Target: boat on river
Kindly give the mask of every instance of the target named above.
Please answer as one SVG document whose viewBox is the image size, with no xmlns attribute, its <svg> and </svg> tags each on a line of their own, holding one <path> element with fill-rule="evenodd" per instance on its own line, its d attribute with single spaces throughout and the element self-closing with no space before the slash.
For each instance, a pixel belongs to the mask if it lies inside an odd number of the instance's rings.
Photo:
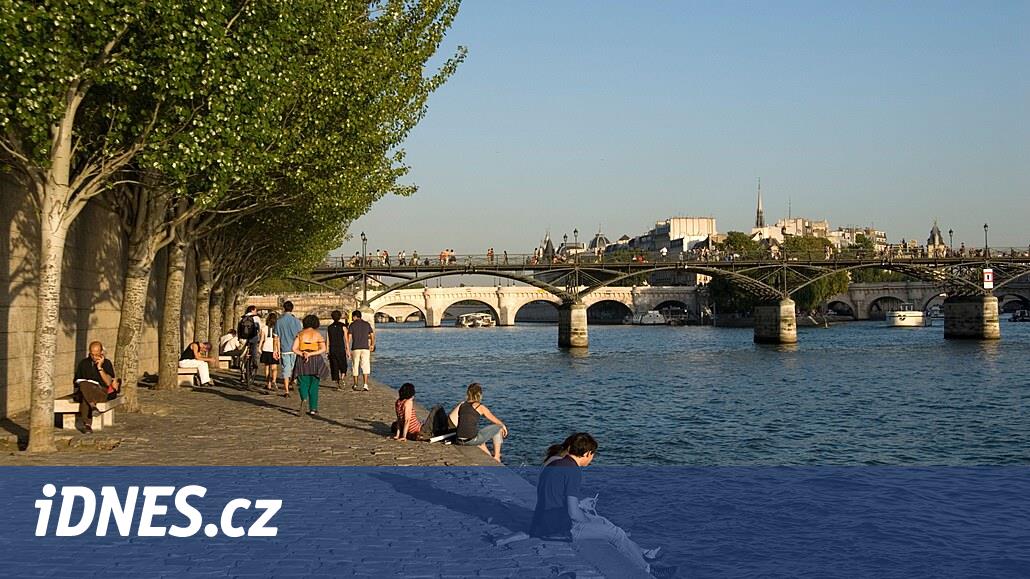
<svg viewBox="0 0 1030 579">
<path fill-rule="evenodd" d="M 922 311 L 917 309 L 910 303 L 905 303 L 897 310 L 887 312 L 886 317 L 886 325 L 889 327 L 924 327 L 930 325 L 930 318 Z"/>
<path fill-rule="evenodd" d="M 490 313 L 471 313 L 469 314 L 463 314 L 456 319 L 455 325 L 458 327 L 472 328 L 485 327 L 493 327 L 497 324 Z"/>
<path fill-rule="evenodd" d="M 651 310 L 645 313 L 633 316 L 632 324 L 636 325 L 665 325 L 667 322 L 666 317 L 656 310 Z"/>
<path fill-rule="evenodd" d="M 1018 310 L 1013 313 L 1009 321 L 1014 322 L 1030 322 L 1030 310 Z"/>
</svg>

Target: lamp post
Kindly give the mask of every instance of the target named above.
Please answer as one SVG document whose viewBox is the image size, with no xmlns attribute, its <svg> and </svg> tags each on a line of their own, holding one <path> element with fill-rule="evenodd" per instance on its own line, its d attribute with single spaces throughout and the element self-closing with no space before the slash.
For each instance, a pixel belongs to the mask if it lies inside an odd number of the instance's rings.
<svg viewBox="0 0 1030 579">
<path fill-rule="evenodd" d="M 953 229 L 949 229 L 948 233 L 949 235 L 949 244 L 951 253 L 954 254 L 953 239 L 953 233 L 954 233 Z"/>
<path fill-rule="evenodd" d="M 576 258 L 576 262 L 578 263 L 579 246 L 578 245 L 578 228 L 575 228 L 573 232 L 574 236 L 574 243 L 576 246 L 577 251 Z"/>
<path fill-rule="evenodd" d="M 984 245 L 984 256 L 989 257 L 988 231 L 989 227 L 986 222 L 983 227 L 984 229 L 985 242 Z"/>
<path fill-rule="evenodd" d="M 567 258 L 569 253 L 569 249 L 567 243 L 568 234 L 564 234 L 563 237 L 563 244 L 562 246 L 565 253 L 565 257 Z"/>
<path fill-rule="evenodd" d="M 365 233 L 361 232 L 360 236 L 362 243 L 362 253 L 361 257 L 362 269 L 362 288 L 363 296 L 362 303 L 363 305 L 367 304 L 367 279 L 366 270 L 367 264 L 366 260 L 367 252 L 367 237 Z"/>
</svg>

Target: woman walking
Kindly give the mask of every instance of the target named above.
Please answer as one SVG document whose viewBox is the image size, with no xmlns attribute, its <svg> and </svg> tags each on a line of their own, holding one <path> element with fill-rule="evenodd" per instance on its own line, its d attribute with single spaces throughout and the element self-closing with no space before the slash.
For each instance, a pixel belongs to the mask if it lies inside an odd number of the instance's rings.
<svg viewBox="0 0 1030 579">
<path fill-rule="evenodd" d="M 310 314 L 302 319 L 303 328 L 293 342 L 292 350 L 299 357 L 293 373 L 298 385 L 298 390 L 301 400 L 302 413 L 304 401 L 308 401 L 308 414 L 312 416 L 318 416 L 318 401 L 319 385 L 321 378 L 328 374 L 328 368 L 323 356 L 327 351 L 326 341 L 318 330 L 320 323 L 317 316 Z"/>
<path fill-rule="evenodd" d="M 270 391 L 277 390 L 278 369 L 281 357 L 281 346 L 278 335 L 275 334 L 274 328 L 278 319 L 277 313 L 271 312 L 266 319 L 266 325 L 260 329 L 259 336 L 261 347 L 260 361 L 264 368 L 266 384 L 266 389 Z"/>
<path fill-rule="evenodd" d="M 508 434 L 508 430 L 504 423 L 493 414 L 482 402 L 482 386 L 478 383 L 472 383 L 467 387 L 466 401 L 456 406 L 449 414 L 450 421 L 457 425 L 456 440 L 458 445 L 476 446 L 489 455 L 486 442 L 492 440 L 493 452 L 492 456 L 497 462 L 501 462 L 501 447 L 504 439 Z M 480 429 L 479 424 L 480 415 L 492 423 Z"/>
</svg>

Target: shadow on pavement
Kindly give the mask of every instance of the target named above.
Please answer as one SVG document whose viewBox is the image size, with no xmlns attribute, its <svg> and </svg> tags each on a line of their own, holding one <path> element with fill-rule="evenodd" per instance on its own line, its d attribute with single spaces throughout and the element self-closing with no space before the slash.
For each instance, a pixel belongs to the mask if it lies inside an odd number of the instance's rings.
<svg viewBox="0 0 1030 579">
<path fill-rule="evenodd" d="M 426 480 L 387 473 L 375 473 L 371 475 L 389 484 L 398 492 L 428 503 L 435 504 L 456 512 L 477 518 L 487 523 L 499 525 L 514 533 L 518 531 L 528 531 L 533 511 L 514 504 L 489 497 L 457 494 L 434 486 Z"/>
</svg>

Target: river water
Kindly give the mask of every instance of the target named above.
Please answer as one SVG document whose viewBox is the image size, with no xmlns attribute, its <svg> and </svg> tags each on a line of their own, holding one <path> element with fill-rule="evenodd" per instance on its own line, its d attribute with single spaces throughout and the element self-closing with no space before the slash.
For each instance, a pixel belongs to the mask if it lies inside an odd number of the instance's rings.
<svg viewBox="0 0 1030 579">
<path fill-rule="evenodd" d="M 797 347 L 753 345 L 750 328 L 590 326 L 590 350 L 582 353 L 558 350 L 556 325 L 532 325 L 485 329 L 426 328 L 413 324 L 380 324 L 373 376 L 395 387 L 406 381 L 414 382 L 421 405 L 443 404 L 448 410 L 463 398 L 466 384 L 476 380 L 484 385 L 484 401 L 512 431 L 503 448 L 507 465 L 538 464 L 546 447 L 575 431 L 590 431 L 600 442 L 597 465 L 676 465 L 705 466 L 796 465 L 1030 465 L 1030 324 L 1002 322 L 1001 342 L 957 342 L 943 340 L 943 327 L 888 329 L 875 322 L 842 324 L 829 328 L 800 328 Z"/>
</svg>

